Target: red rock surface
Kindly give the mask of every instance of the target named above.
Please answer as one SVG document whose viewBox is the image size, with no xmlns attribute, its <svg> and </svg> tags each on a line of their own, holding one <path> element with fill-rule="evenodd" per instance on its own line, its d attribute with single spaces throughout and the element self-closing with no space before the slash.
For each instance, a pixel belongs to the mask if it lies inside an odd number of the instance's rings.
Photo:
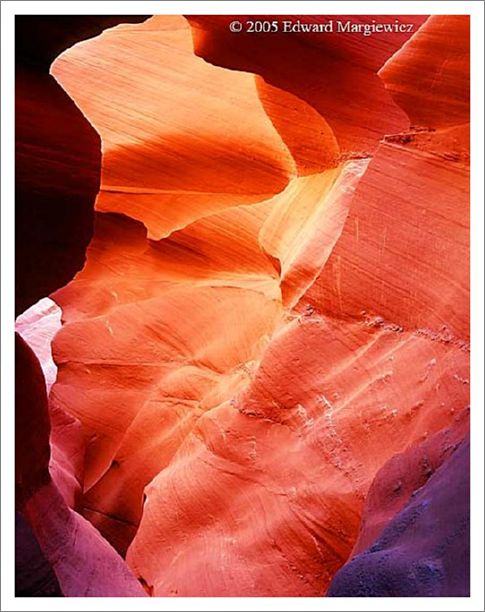
<svg viewBox="0 0 485 612">
<path fill-rule="evenodd" d="M 26 499 L 40 486 L 49 480 L 48 465 L 50 454 L 49 441 L 50 425 L 45 384 L 40 365 L 34 353 L 22 338 L 16 333 L 15 340 L 15 374 L 16 378 L 15 417 L 16 450 L 15 463 L 16 496 L 19 503 Z M 27 448 L 29 452 L 25 452 L 23 448 Z"/>
<path fill-rule="evenodd" d="M 51 478 L 50 471 L 55 475 L 56 471 L 49 468 L 50 452 L 50 422 L 45 385 L 39 362 L 32 351 L 20 336 L 16 335 L 16 494 L 18 508 L 32 529 L 32 535 L 26 534 L 22 535 L 23 549 L 32 550 L 32 536 L 41 548 L 30 553 L 40 566 L 41 575 L 49 577 L 49 566 L 57 578 L 53 585 L 58 585 L 64 596 L 144 596 L 144 591 L 126 566 L 123 560 L 89 523 L 69 507 L 55 482 Z M 56 439 L 51 437 L 51 444 L 56 445 Z M 66 445 L 65 437 L 61 442 Z M 22 592 L 22 585 L 17 589 Z M 71 458 L 75 455 L 71 450 Z"/>
<path fill-rule="evenodd" d="M 64 594 L 94 594 L 74 571 L 96 549 L 103 558 L 98 588 L 105 594 L 136 594 L 136 586 L 110 545 L 116 548 L 151 596 L 321 596 L 346 560 L 378 537 L 410 500 L 405 494 L 420 483 L 419 448 L 442 460 L 435 436 L 447 428 L 457 444 L 468 430 L 469 364 L 467 18 L 405 17 L 419 29 L 415 35 L 309 37 L 301 35 L 238 37 L 228 34 L 228 18 L 159 16 L 136 25 L 123 25 L 67 49 L 53 64 L 51 72 L 102 137 L 102 184 L 96 202 L 95 226 L 83 269 L 51 298 L 61 307 L 63 325 L 51 344 L 58 375 L 49 397 L 51 416 L 69 414 L 72 437 L 50 437 L 72 479 L 72 501 L 88 521 L 66 507 L 53 483 L 37 488 L 27 510 L 46 558 L 60 547 L 72 560 L 55 570 Z M 383 486 L 372 489 L 378 470 L 400 471 L 403 452 L 412 475 L 398 501 Z M 77 422 L 87 446 L 84 462 L 75 446 Z M 82 537 L 76 545 L 66 531 L 75 525 Z M 445 502 L 431 489 L 433 513 Z M 47 515 L 48 499 L 59 503 L 59 512 Z M 103 581 L 110 571 L 114 576 L 112 593 Z M 430 120 L 433 99 L 437 106 L 436 119 Z"/>
<path fill-rule="evenodd" d="M 67 44 L 99 31 L 118 19 L 110 17 L 75 18 L 42 16 L 16 16 L 16 313 L 30 306 L 16 321 L 15 369 L 16 373 L 15 442 L 16 512 L 16 571 L 15 592 L 17 596 L 145 595 L 123 560 L 80 515 L 70 509 L 78 504 L 82 495 L 85 442 L 81 424 L 72 416 L 48 404 L 47 393 L 56 376 L 56 368 L 52 361 L 50 343 L 60 324 L 59 308 L 43 296 L 69 281 L 84 262 L 85 249 L 92 235 L 93 203 L 99 184 L 100 160 L 100 141 L 97 135 L 69 98 L 48 73 L 49 64 Z"/>
<path fill-rule="evenodd" d="M 100 138 L 86 121 L 71 99 L 57 84 L 52 76 L 29 66 L 19 65 L 16 72 L 16 314 L 20 313 L 54 290 L 70 281 L 75 273 L 83 267 L 85 250 L 92 236 L 93 204 L 99 186 Z"/>
<path fill-rule="evenodd" d="M 16 315 L 20 314 L 54 290 L 70 281 L 76 272 L 83 268 L 85 250 L 92 236 L 93 216 L 93 204 L 99 188 L 101 153 L 99 136 L 73 102 L 49 73 L 49 67 L 59 53 L 80 40 L 99 34 L 105 28 L 123 21 L 141 21 L 144 16 L 82 16 L 16 15 L 15 24 L 15 233 L 16 238 L 15 283 Z"/>
<path fill-rule="evenodd" d="M 444 429 L 433 435 L 420 444 L 409 447 L 406 451 L 391 458 L 378 472 L 367 495 L 359 535 L 352 551 L 351 558 L 361 553 L 372 545 L 381 535 L 387 526 L 394 518 L 410 501 L 440 467 L 447 462 L 467 435 L 468 423 L 467 413 L 463 413 L 463 419 L 457 421 L 452 427 Z M 465 468 L 462 474 L 464 482 L 469 478 L 469 469 Z"/>
<path fill-rule="evenodd" d="M 326 121 L 334 132 L 343 155 L 365 155 L 373 151 L 378 141 L 384 134 L 398 132 L 407 126 L 407 117 L 399 107 L 393 103 L 376 73 L 382 66 L 410 37 L 412 33 L 382 34 L 378 37 L 365 37 L 347 33 L 336 35 L 286 33 L 281 31 L 271 36 L 242 32 L 236 36 L 230 32 L 229 23 L 236 18 L 245 24 L 251 16 L 188 16 L 192 26 L 196 53 L 214 64 L 258 74 L 269 84 L 291 93 L 309 103 Z M 301 16 L 288 18 L 306 23 L 327 23 L 331 20 L 349 19 L 362 24 L 389 22 L 388 18 L 381 16 L 335 16 L 329 17 Z M 392 17 L 414 25 L 415 29 L 425 21 L 425 16 L 396 16 Z M 283 111 L 283 122 L 288 112 Z M 279 17 L 280 22 L 286 18 Z"/>
<path fill-rule="evenodd" d="M 433 471 L 436 466 L 433 446 L 426 449 L 416 448 L 398 459 L 409 460 L 417 476 L 422 470 L 429 479 L 423 486 L 415 488 L 403 509 L 396 513 L 376 540 L 371 542 L 369 548 L 352 558 L 335 576 L 328 592 L 329 597 L 363 597 L 396 596 L 405 597 L 412 593 L 417 596 L 454 597 L 470 597 L 470 492 L 469 488 L 470 462 L 470 451 L 469 440 L 445 449 L 446 460 Z M 391 485 L 386 465 L 377 476 L 368 495 L 379 496 Z M 389 499 L 400 495 L 399 480 L 385 496 L 384 503 L 388 504 Z M 424 452 L 419 466 L 414 463 L 420 450 Z M 369 534 L 365 526 L 362 534 L 366 539 Z M 396 462 L 391 460 L 393 464 L 391 472 L 396 468 Z M 409 477 L 408 471 L 402 477 Z M 431 461 L 428 453 L 431 449 Z"/>
<path fill-rule="evenodd" d="M 61 597 L 62 593 L 55 573 L 43 554 L 29 524 L 19 511 L 15 513 L 15 592 L 18 597 L 45 597 Z"/>
<path fill-rule="evenodd" d="M 395 100 L 405 111 L 414 125 L 438 129 L 469 123 L 470 59 L 470 18 L 465 15 L 445 15 L 431 17 L 408 43 L 393 56 L 392 61 L 384 65 L 379 74 Z"/>
</svg>

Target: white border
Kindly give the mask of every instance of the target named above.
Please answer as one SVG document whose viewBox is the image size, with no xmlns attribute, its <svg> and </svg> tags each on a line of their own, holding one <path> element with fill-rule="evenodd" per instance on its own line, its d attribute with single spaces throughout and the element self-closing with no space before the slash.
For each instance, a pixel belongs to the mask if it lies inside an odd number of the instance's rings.
<svg viewBox="0 0 485 612">
<path fill-rule="evenodd" d="M 208 1 L 192 0 L 167 1 L 149 0 L 106 0 L 102 1 L 72 0 L 68 2 L 61 0 L 48 0 L 40 2 L 36 0 L 4 2 L 6 14 L 88 14 L 92 15 L 151 14 L 188 14 L 200 15 L 207 14 L 224 15 L 273 14 L 277 15 L 294 14 L 345 14 L 349 15 L 370 14 L 390 15 L 397 14 L 469 14 L 480 15 L 484 12 L 475 5 L 481 4 L 480 0 L 398 0 L 390 2 L 386 0 L 370 0 L 363 5 L 360 0 L 333 1 L 329 0 L 272 0 L 223 0 Z"/>
<path fill-rule="evenodd" d="M 404 610 L 484 610 L 483 571 L 483 547 L 484 439 L 483 348 L 484 278 L 483 145 L 484 73 L 483 50 L 484 32 L 483 23 L 484 7 L 481 1 L 367 1 L 326 2 L 306 1 L 263 1 L 187 2 L 182 0 L 166 2 L 148 1 L 70 1 L 6 1 L 1 3 L 2 97 L 1 130 L 2 134 L 1 279 L 2 296 L 1 309 L 1 352 L 2 460 L 1 465 L 3 502 L 2 513 L 2 610 L 117 610 L 218 610 Z M 13 501 L 14 479 L 14 379 L 13 356 L 14 288 L 14 15 L 19 14 L 278 14 L 343 14 L 351 15 L 370 14 L 471 14 L 472 117 L 471 162 L 472 171 L 471 222 L 472 287 L 471 308 L 472 332 L 471 388 L 472 396 L 472 547 L 471 564 L 472 598 L 387 598 L 373 599 L 273 598 L 154 598 L 150 599 L 106 598 L 14 598 L 14 514 Z"/>
</svg>

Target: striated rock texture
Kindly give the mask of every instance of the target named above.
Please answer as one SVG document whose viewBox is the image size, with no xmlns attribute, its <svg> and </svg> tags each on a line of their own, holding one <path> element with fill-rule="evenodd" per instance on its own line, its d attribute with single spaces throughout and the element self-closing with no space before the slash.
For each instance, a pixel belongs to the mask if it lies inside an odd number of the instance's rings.
<svg viewBox="0 0 485 612">
<path fill-rule="evenodd" d="M 101 154 L 99 137 L 69 97 L 48 73 L 50 64 L 59 52 L 82 37 L 97 34 L 105 27 L 119 21 L 117 17 L 91 17 L 16 16 L 16 312 L 21 313 L 16 322 L 15 370 L 16 374 L 15 441 L 16 511 L 15 592 L 17 596 L 145 595 L 120 556 L 82 517 L 71 509 L 81 504 L 85 441 L 81 423 L 67 412 L 48 406 L 47 393 L 56 378 L 56 368 L 51 355 L 51 342 L 60 325 L 60 310 L 46 295 L 71 280 L 76 271 L 83 267 L 86 247 L 92 237 L 93 205 L 99 184 Z"/>
<path fill-rule="evenodd" d="M 48 398 L 39 382 L 33 412 L 43 433 L 31 445 L 35 453 L 20 459 L 24 511 L 65 595 L 240 596 L 322 596 L 364 596 L 465 595 L 469 590 L 467 433 L 469 426 L 469 207 L 468 18 L 459 16 L 399 16 L 414 32 L 363 34 L 231 34 L 231 16 L 155 16 L 135 25 L 124 24 L 70 47 L 53 61 L 51 73 L 101 139 L 102 163 L 91 241 L 69 260 L 70 277 L 42 287 L 36 298 L 49 296 L 61 310 L 61 326 L 41 304 L 18 319 L 17 330 L 34 348 L 53 382 Z M 94 585 L 75 569 L 96 563 Z M 390 22 L 387 16 L 352 18 L 362 24 Z M 31 417 L 28 410 L 17 430 L 27 437 Z M 327 23 L 330 17 L 301 17 L 301 21 Z M 449 500 L 457 493 L 462 501 L 451 510 Z M 38 362 L 29 362 L 43 382 Z"/>
<path fill-rule="evenodd" d="M 464 442 L 457 447 L 452 448 L 452 454 L 437 470 L 434 475 L 427 454 L 422 455 L 425 471 L 432 476 L 422 487 L 415 489 L 406 505 L 388 523 L 377 539 L 365 550 L 353 558 L 336 574 L 326 595 L 336 597 L 422 596 L 454 597 L 468 597 L 470 593 L 470 536 L 469 443 Z M 391 483 L 387 478 L 386 465 L 373 483 L 369 495 L 381 495 Z M 402 480 L 396 480 L 392 489 L 394 495 L 399 494 Z M 362 537 L 367 536 L 365 526 Z"/>
</svg>

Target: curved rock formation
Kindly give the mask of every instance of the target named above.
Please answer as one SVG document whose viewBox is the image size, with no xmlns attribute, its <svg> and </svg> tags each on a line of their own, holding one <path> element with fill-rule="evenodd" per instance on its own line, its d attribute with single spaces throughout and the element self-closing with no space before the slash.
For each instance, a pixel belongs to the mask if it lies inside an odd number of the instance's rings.
<svg viewBox="0 0 485 612">
<path fill-rule="evenodd" d="M 407 117 L 399 107 L 393 103 L 376 73 L 382 66 L 410 37 L 411 33 L 384 33 L 368 42 L 366 37 L 348 33 L 334 35 L 278 32 L 268 35 L 242 32 L 235 36 L 230 32 L 229 23 L 236 18 L 244 23 L 253 18 L 246 16 L 187 16 L 193 31 L 195 52 L 213 64 L 240 70 L 250 71 L 262 76 L 266 82 L 306 101 L 326 120 L 335 134 L 340 148 L 345 155 L 367 155 L 372 152 L 383 135 L 400 131 L 407 126 Z M 390 21 L 382 16 L 312 16 L 290 17 L 303 23 L 327 23 L 332 20 L 352 20 L 361 24 Z M 417 28 L 426 20 L 425 16 L 394 16 Z M 275 18 L 267 15 L 268 21 Z M 279 17 L 280 22 L 286 18 Z"/>
<path fill-rule="evenodd" d="M 70 97 L 62 90 L 48 73 L 48 66 L 42 62 L 42 52 L 35 54 L 20 46 L 17 50 L 16 78 L 16 313 L 19 314 L 52 291 L 67 283 L 84 264 L 84 253 L 92 235 L 93 203 L 99 187 L 100 145 L 99 137 L 79 111 Z M 28 18 L 20 17 L 17 22 L 17 36 L 18 46 L 32 40 L 29 36 L 33 24 Z"/>
<path fill-rule="evenodd" d="M 26 343 L 16 334 L 16 482 L 18 507 L 32 529 L 32 534 L 24 528 L 18 531 L 19 556 L 24 558 L 27 553 L 38 563 L 39 571 L 38 581 L 49 584 L 47 592 L 67 596 L 144 596 L 144 591 L 116 552 L 85 519 L 71 509 L 51 477 L 49 467 L 50 452 L 49 437 L 50 431 L 49 412 L 43 375 L 37 359 Z M 42 594 L 42 586 L 37 586 L 36 582 L 24 580 L 19 591 L 29 595 Z M 23 521 L 16 523 L 22 528 Z"/>
<path fill-rule="evenodd" d="M 467 19 L 459 17 L 402 17 L 416 32 L 367 36 L 261 35 L 229 34 L 227 25 L 233 17 L 156 16 L 140 24 L 119 26 L 69 48 L 56 59 L 50 71 L 101 136 L 103 156 L 93 235 L 83 267 L 65 287 L 57 283 L 51 297 L 62 310 L 62 326 L 51 343 L 57 374 L 49 396 L 53 483 L 47 474 L 49 419 L 39 448 L 45 479 L 29 490 L 26 512 L 48 560 L 60 549 L 63 565 L 54 567 L 63 593 L 137 595 L 143 590 L 130 574 L 121 556 L 150 596 L 311 596 L 344 594 L 409 595 L 466 593 L 466 550 L 455 574 L 447 562 L 455 548 L 435 552 L 452 535 L 458 547 L 466 536 L 467 503 L 442 514 L 442 526 L 416 542 L 407 527 L 412 516 L 423 534 L 449 499 L 440 482 L 465 493 L 468 479 L 457 476 L 465 459 L 460 444 L 468 431 L 469 365 Z M 74 576 L 76 564 L 88 564 L 93 550 L 102 555 L 99 586 L 86 584 L 84 575 Z M 362 571 L 376 568 L 380 576 L 359 589 Z M 424 483 L 420 460 L 426 454 L 435 473 Z M 32 338 L 42 334 L 42 317 L 28 328 Z M 359 17 L 359 23 L 388 21 L 388 17 Z M 415 578 L 395 583 L 412 566 Z M 393 553 L 394 542 L 403 545 L 403 557 Z M 56 513 L 47 514 L 47 503 L 58 504 Z M 464 522 L 460 532 L 452 529 L 454 519 Z M 430 120 L 433 99 L 439 107 L 435 118 Z M 65 530 L 79 529 L 77 541 Z M 45 391 L 39 415 L 45 415 Z"/>
<path fill-rule="evenodd" d="M 16 313 L 23 313 L 16 321 L 16 392 L 16 504 L 19 510 L 16 516 L 16 594 L 20 596 L 37 596 L 130 594 L 143 596 L 144 592 L 133 578 L 123 561 L 83 518 L 69 509 L 78 505 L 81 496 L 85 443 L 80 423 L 72 416 L 56 408 L 48 408 L 47 393 L 55 378 L 56 370 L 51 358 L 50 342 L 60 323 L 55 304 L 47 305 L 46 295 L 69 281 L 83 265 L 86 247 L 92 235 L 93 204 L 99 185 L 100 161 L 100 139 L 70 99 L 48 73 L 50 63 L 61 50 L 81 37 L 95 34 L 118 19 L 101 17 L 87 18 L 16 16 Z M 76 538 L 77 534 L 85 541 L 83 550 Z M 42 361 L 41 369 L 36 354 Z"/>
<path fill-rule="evenodd" d="M 61 597 L 62 593 L 56 576 L 51 566 L 45 557 L 27 521 L 20 512 L 16 512 L 15 517 L 15 593 L 16 597 Z"/>
<path fill-rule="evenodd" d="M 470 593 L 470 534 L 469 443 L 466 441 L 451 448 L 451 456 L 433 473 L 433 468 L 425 452 L 423 464 L 425 472 L 432 475 L 422 487 L 414 489 L 408 502 L 389 522 L 378 538 L 366 549 L 353 558 L 335 575 L 327 595 L 335 597 L 352 597 L 409 596 L 468 597 Z M 386 477 L 387 463 L 372 485 L 369 495 L 379 496 L 391 483 Z M 392 489 L 395 494 L 400 494 L 402 479 L 395 481 Z M 363 537 L 369 538 L 364 527 Z"/>
<path fill-rule="evenodd" d="M 93 222 L 93 206 L 99 187 L 101 156 L 99 136 L 73 102 L 49 73 L 50 64 L 63 50 L 82 39 L 97 35 L 105 28 L 123 21 L 141 21 L 144 16 L 64 16 L 16 15 L 15 58 L 16 67 L 15 82 L 15 169 L 15 212 L 16 252 L 15 284 L 16 314 L 20 314 L 56 289 L 66 284 L 83 267 L 85 250 L 92 236 Z"/>
<path fill-rule="evenodd" d="M 96 206 L 97 210 L 122 213 L 145 223 L 151 238 L 160 239 L 203 216 L 233 206 L 260 201 L 283 190 L 294 171 L 293 159 L 262 108 L 252 75 L 213 67 L 193 54 L 190 26 L 181 16 L 159 16 L 139 25 L 108 31 L 96 39 L 76 46 L 57 59 L 52 72 L 66 90 L 72 93 L 77 103 L 102 137 L 104 154 L 101 189 Z M 194 91 L 194 83 L 203 84 Z M 104 104 L 108 96 L 111 104 Z"/>
</svg>

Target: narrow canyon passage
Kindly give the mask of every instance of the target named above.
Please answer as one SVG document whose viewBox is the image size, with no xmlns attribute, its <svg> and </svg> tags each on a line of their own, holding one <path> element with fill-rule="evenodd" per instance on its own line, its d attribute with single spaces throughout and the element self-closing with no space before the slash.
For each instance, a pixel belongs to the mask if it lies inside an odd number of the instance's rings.
<svg viewBox="0 0 485 612">
<path fill-rule="evenodd" d="M 414 31 L 367 37 L 345 34 L 333 37 L 281 36 L 230 37 L 228 16 L 161 16 L 104 28 L 51 58 L 48 86 L 83 127 L 85 139 L 66 133 L 79 150 L 64 156 L 80 168 L 91 150 L 90 201 L 85 194 L 86 176 L 71 189 L 86 206 L 82 241 L 72 227 L 73 258 L 62 242 L 57 245 L 72 265 L 47 284 L 36 276 L 37 290 L 23 300 L 17 322 L 20 349 L 40 386 L 49 385 L 36 404 L 43 434 L 21 466 L 22 509 L 64 595 L 167 596 L 316 596 L 331 595 L 465 595 L 467 591 L 469 376 L 469 19 L 462 16 L 406 16 Z M 99 586 L 75 566 L 94 556 Z M 451 513 L 442 482 L 461 491 L 460 502 Z M 28 429 L 32 403 L 26 392 L 22 433 Z M 413 540 L 403 526 L 411 513 L 418 536 Z M 363 590 L 360 577 L 372 571 L 376 576 Z M 60 208 L 76 202 L 60 192 Z M 459 548 L 461 563 L 449 562 Z"/>
</svg>

